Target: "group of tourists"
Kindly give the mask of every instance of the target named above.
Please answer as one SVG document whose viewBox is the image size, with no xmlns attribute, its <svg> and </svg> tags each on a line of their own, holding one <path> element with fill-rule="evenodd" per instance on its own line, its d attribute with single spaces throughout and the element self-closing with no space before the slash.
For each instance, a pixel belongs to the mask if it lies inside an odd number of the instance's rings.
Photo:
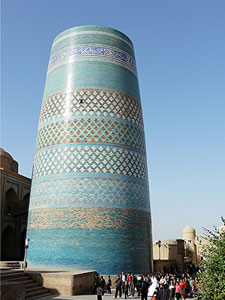
<svg viewBox="0 0 225 300">
<path fill-rule="evenodd" d="M 142 298 L 140 300 L 173 300 L 186 299 L 187 297 L 191 298 L 197 293 L 198 289 L 198 282 L 188 274 L 178 275 L 172 274 L 144 275 L 139 274 L 135 275 L 130 273 L 129 272 L 127 276 L 123 271 L 122 274 L 117 276 L 115 283 L 115 300 L 118 296 L 121 299 L 124 294 L 124 298 L 127 299 L 136 295 Z M 102 300 L 102 296 L 107 292 L 111 294 L 112 281 L 110 276 L 108 276 L 107 283 L 103 276 L 96 275 L 94 285 L 94 291 L 97 295 L 97 300 Z"/>
<path fill-rule="evenodd" d="M 97 273 L 95 276 L 94 285 L 93 294 L 97 294 L 97 298 L 98 300 L 102 300 L 102 296 L 103 296 L 105 292 L 107 292 L 111 294 L 111 291 L 112 281 L 109 275 L 108 277 L 107 284 L 103 276 L 98 277 L 100 276 Z"/>
</svg>

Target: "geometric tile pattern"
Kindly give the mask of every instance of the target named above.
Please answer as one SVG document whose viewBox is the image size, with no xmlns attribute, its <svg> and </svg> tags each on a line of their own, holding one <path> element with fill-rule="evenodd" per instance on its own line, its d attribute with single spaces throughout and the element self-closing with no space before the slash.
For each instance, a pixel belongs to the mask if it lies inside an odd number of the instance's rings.
<svg viewBox="0 0 225 300">
<path fill-rule="evenodd" d="M 147 180 L 146 159 L 144 155 L 138 152 L 122 148 L 103 146 L 75 146 L 65 145 L 64 147 L 48 148 L 44 151 L 37 152 L 35 157 L 32 177 L 34 178 L 42 176 L 66 173 L 96 173 L 111 174 L 129 176 L 142 179 L 143 180 Z"/>
<path fill-rule="evenodd" d="M 112 63 L 116 63 L 121 65 L 127 68 L 136 74 L 136 68 L 135 59 L 129 55 L 129 54 L 124 51 L 117 49 L 113 47 L 100 46 L 93 45 L 89 45 L 87 46 L 79 46 L 72 48 L 64 48 L 63 50 L 52 56 L 49 62 L 49 67 L 48 71 L 52 70 L 53 66 L 57 65 L 61 62 L 62 64 L 62 62 L 66 63 L 66 59 L 70 57 L 71 58 L 81 60 L 85 58 L 89 58 L 89 59 L 93 58 L 94 60 L 103 61 L 108 61 Z"/>
<path fill-rule="evenodd" d="M 144 181 L 130 178 L 121 178 L 118 176 L 80 175 L 69 177 L 59 176 L 47 180 L 41 179 L 33 179 L 32 184 L 32 203 L 30 203 L 30 211 L 42 207 L 50 207 L 70 205 L 79 206 L 111 207 L 124 208 L 124 207 L 147 211 L 150 212 L 149 192 L 148 183 Z"/>
<path fill-rule="evenodd" d="M 84 269 L 94 269 L 103 274 L 119 274 L 123 270 L 135 273 L 151 273 L 151 218 L 143 120 L 138 88 L 133 49 L 120 39 L 130 40 L 121 33 L 112 29 L 99 26 L 84 26 L 70 31 L 66 39 L 53 45 L 45 89 L 43 102 L 39 122 L 33 171 L 27 235 L 30 240 L 28 252 L 28 262 L 30 266 L 42 267 Z M 91 34 L 91 42 L 89 32 L 97 31 L 104 34 Z M 71 38 L 74 32 L 79 33 L 79 38 Z"/>
<path fill-rule="evenodd" d="M 143 127 L 143 121 L 141 105 L 138 101 L 131 97 L 122 93 L 107 90 L 97 89 L 77 89 L 68 93 L 61 93 L 55 94 L 45 99 L 42 104 L 39 122 L 41 123 L 47 121 L 53 120 L 57 118 L 60 118 L 66 115 L 73 116 L 92 116 L 116 118 L 119 119 L 134 123 L 139 126 Z M 83 99 L 83 104 L 80 103 L 81 99 Z"/>
<path fill-rule="evenodd" d="M 80 143 L 97 143 L 121 145 L 136 149 L 142 152 L 145 152 L 145 145 L 144 134 L 143 130 L 132 124 L 121 121 L 111 119 L 99 118 L 87 118 L 77 119 L 72 118 L 64 120 L 63 119 L 40 126 L 37 136 L 36 150 L 47 147 L 57 144 Z"/>
</svg>

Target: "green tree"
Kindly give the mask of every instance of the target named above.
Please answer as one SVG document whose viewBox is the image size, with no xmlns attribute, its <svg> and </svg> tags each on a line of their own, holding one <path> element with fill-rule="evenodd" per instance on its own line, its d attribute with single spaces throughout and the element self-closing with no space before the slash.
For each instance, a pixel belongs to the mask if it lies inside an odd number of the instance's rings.
<svg viewBox="0 0 225 300">
<path fill-rule="evenodd" d="M 198 296 L 203 300 L 220 300 L 225 299 L 225 230 L 219 230 L 214 226 L 213 230 L 204 229 L 205 231 L 205 237 L 209 240 L 209 245 L 203 246 L 202 254 L 203 258 L 200 264 L 201 268 L 201 272 L 199 272 L 199 289 Z M 222 216 L 222 221 L 225 226 L 225 220 Z"/>
<path fill-rule="evenodd" d="M 186 246 L 185 252 L 185 256 L 191 258 L 192 258 L 194 254 L 192 248 L 191 250 L 190 246 Z"/>
</svg>

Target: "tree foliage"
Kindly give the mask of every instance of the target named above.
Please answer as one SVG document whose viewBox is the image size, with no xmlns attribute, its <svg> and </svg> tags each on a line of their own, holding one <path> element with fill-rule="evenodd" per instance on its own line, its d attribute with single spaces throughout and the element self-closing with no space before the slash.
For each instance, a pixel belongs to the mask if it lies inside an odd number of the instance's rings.
<svg viewBox="0 0 225 300">
<path fill-rule="evenodd" d="M 199 274 L 199 292 L 198 292 L 200 299 L 205 300 L 220 300 L 225 299 L 225 231 L 219 230 L 215 227 L 212 231 L 205 228 L 205 237 L 209 240 L 209 245 L 203 246 L 202 254 L 203 258 L 200 264 L 201 270 Z M 225 226 L 225 220 L 222 216 L 222 221 Z"/>
<path fill-rule="evenodd" d="M 185 256 L 188 257 L 192 258 L 194 254 L 192 248 L 191 250 L 190 246 L 186 246 L 185 252 Z"/>
</svg>

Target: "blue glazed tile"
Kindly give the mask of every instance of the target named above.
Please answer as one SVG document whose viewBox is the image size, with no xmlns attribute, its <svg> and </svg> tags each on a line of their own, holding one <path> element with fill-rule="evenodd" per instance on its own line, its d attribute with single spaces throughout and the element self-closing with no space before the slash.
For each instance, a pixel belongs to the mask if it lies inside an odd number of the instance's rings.
<svg viewBox="0 0 225 300">
<path fill-rule="evenodd" d="M 29 267 L 84 269 L 93 269 L 102 274 L 117 274 L 121 272 L 146 273 L 151 271 L 151 218 L 144 130 L 138 82 L 132 42 L 127 36 L 116 30 L 101 26 L 82 26 L 67 30 L 56 37 L 53 43 L 39 122 L 33 171 L 27 237 L 31 239 L 28 254 Z"/>
</svg>

